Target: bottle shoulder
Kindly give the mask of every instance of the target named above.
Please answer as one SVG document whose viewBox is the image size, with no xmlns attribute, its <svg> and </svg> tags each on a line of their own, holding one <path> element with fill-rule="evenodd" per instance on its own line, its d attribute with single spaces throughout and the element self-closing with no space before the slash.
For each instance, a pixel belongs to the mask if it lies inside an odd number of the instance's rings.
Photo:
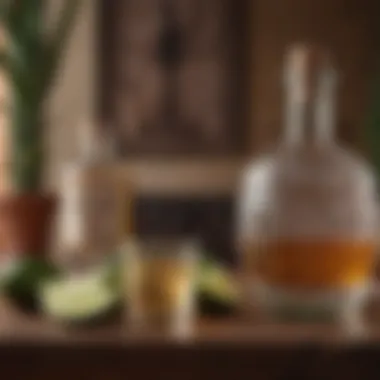
<svg viewBox="0 0 380 380">
<path fill-rule="evenodd" d="M 257 193 L 268 194 L 272 187 L 295 186 L 302 186 L 306 185 L 320 188 L 334 186 L 338 183 L 343 187 L 359 188 L 371 192 L 375 191 L 376 185 L 376 179 L 371 165 L 362 157 L 353 151 L 342 146 L 335 145 L 316 149 L 304 146 L 294 147 L 280 147 L 274 151 L 248 163 L 243 171 L 242 187 L 246 193 Z"/>
</svg>

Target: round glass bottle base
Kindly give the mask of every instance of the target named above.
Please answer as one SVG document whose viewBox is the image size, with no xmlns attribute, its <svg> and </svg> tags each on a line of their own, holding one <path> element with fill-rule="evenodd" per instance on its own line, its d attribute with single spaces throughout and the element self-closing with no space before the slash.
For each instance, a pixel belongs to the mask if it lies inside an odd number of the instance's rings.
<svg viewBox="0 0 380 380">
<path fill-rule="evenodd" d="M 249 296 L 251 302 L 272 319 L 284 321 L 337 322 L 343 322 L 356 319 L 360 313 L 369 295 L 369 284 L 363 283 L 340 289 L 333 289 L 314 291 L 307 290 L 307 291 L 287 289 L 266 284 L 257 280 L 250 283 Z"/>
</svg>

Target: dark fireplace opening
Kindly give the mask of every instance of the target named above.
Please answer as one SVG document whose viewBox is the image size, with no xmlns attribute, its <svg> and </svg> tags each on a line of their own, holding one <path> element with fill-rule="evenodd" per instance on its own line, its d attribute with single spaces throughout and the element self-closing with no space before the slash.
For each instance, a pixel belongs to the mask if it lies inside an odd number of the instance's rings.
<svg viewBox="0 0 380 380">
<path fill-rule="evenodd" d="M 136 234 L 140 236 L 154 235 L 177 236 L 186 236 L 199 238 L 205 253 L 221 260 L 226 263 L 233 265 L 236 263 L 236 254 L 234 244 L 233 228 L 234 224 L 234 196 L 229 196 L 178 197 L 166 196 L 143 196 L 136 199 L 134 214 Z"/>
</svg>

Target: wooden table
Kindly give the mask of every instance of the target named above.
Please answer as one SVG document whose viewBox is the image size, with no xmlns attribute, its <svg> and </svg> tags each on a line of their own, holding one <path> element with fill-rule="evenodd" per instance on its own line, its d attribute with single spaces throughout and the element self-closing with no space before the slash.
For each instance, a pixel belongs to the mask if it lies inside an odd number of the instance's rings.
<svg viewBox="0 0 380 380">
<path fill-rule="evenodd" d="M 42 321 L 8 314 L 4 320 L 0 345 L 1 373 L 4 379 L 74 379 L 110 380 L 117 379 L 216 379 L 318 379 L 378 379 L 380 375 L 380 326 L 373 322 L 369 323 L 364 331 L 354 335 L 335 326 L 321 325 L 279 325 L 240 318 L 200 322 L 192 336 L 182 340 L 159 334 L 123 333 L 121 327 L 115 326 L 94 330 L 69 331 Z"/>
</svg>

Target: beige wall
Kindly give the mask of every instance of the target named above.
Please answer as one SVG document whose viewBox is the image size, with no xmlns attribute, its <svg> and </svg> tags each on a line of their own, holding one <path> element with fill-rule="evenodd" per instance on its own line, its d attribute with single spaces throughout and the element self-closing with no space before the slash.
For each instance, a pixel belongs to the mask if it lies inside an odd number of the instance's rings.
<svg viewBox="0 0 380 380">
<path fill-rule="evenodd" d="M 85 0 L 85 4 L 72 36 L 57 84 L 56 89 L 52 96 L 52 100 L 49 106 L 49 127 L 48 144 L 50 163 L 48 179 L 49 186 L 55 188 L 57 184 L 57 179 L 61 164 L 67 160 L 75 158 L 78 152 L 77 129 L 80 123 L 92 121 L 94 113 L 95 73 L 94 58 L 95 48 L 94 44 L 95 16 L 95 0 Z M 57 10 L 62 3 L 62 0 L 50 0 L 52 5 L 49 16 L 49 20 L 54 19 Z"/>
<path fill-rule="evenodd" d="M 10 190 L 9 163 L 10 152 L 9 151 L 10 147 L 9 138 L 9 128 L 8 123 L 7 110 L 9 103 L 9 90 L 7 80 L 0 69 L 0 102 L 1 106 L 0 113 L 0 194 L 6 193 Z M 0 47 L 4 46 L 6 42 L 3 32 L 0 35 Z"/>
</svg>

